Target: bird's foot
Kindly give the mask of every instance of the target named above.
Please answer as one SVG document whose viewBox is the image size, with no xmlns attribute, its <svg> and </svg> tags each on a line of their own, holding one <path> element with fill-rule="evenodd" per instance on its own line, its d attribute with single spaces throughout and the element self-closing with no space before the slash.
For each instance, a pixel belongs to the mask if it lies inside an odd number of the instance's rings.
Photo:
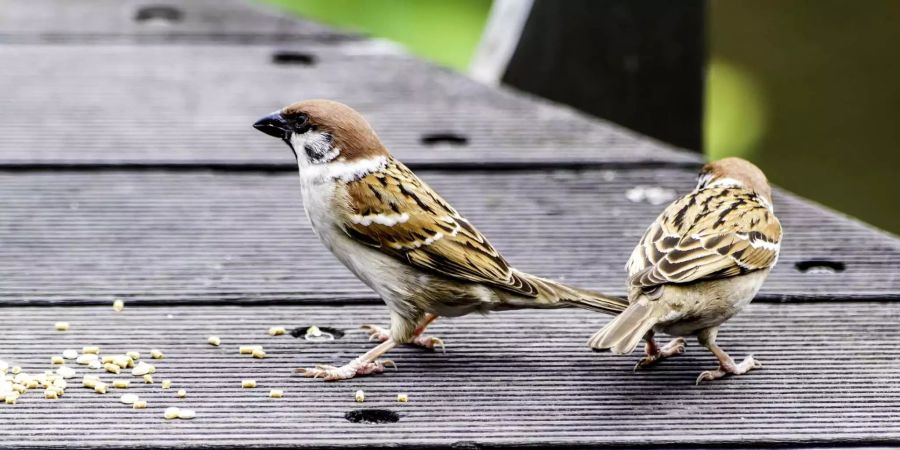
<svg viewBox="0 0 900 450">
<path fill-rule="evenodd" d="M 751 355 L 739 364 L 735 364 L 733 360 L 720 363 L 719 368 L 713 371 L 705 371 L 698 376 L 696 383 L 698 385 L 703 381 L 711 381 L 722 378 L 729 374 L 736 375 L 741 375 L 753 369 L 757 369 L 762 367 L 762 365 L 759 361 L 754 359 Z"/>
<path fill-rule="evenodd" d="M 661 348 L 652 353 L 647 353 L 636 365 L 634 369 L 636 371 L 639 369 L 649 367 L 656 364 L 666 358 L 683 354 L 685 352 L 686 344 L 686 340 L 682 337 L 677 337 Z"/>
<path fill-rule="evenodd" d="M 443 339 L 433 336 L 429 336 L 417 335 L 408 343 L 414 345 L 429 349 L 433 349 L 440 345 L 441 350 L 445 352 L 445 345 Z M 391 338 L 389 330 L 376 325 L 367 324 L 360 327 L 369 334 L 369 340 L 376 340 L 382 342 L 386 341 Z"/>
<path fill-rule="evenodd" d="M 339 367 L 328 365 L 318 365 L 313 368 L 302 368 L 296 369 L 296 373 L 301 373 L 304 377 L 321 378 L 326 381 L 334 381 L 350 379 L 358 376 L 382 373 L 387 365 L 397 369 L 396 364 L 390 360 L 379 360 L 368 362 L 354 360 L 354 361 Z"/>
</svg>

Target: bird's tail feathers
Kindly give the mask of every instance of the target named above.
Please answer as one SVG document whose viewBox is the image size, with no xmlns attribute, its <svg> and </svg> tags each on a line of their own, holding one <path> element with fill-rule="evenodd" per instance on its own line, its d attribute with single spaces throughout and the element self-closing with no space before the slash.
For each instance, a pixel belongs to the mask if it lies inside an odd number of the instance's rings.
<svg viewBox="0 0 900 450">
<path fill-rule="evenodd" d="M 614 353 L 621 354 L 631 353 L 646 334 L 660 319 L 659 305 L 644 298 L 632 304 L 623 312 L 613 319 L 603 328 L 594 334 L 588 341 L 588 346 L 594 349 L 601 350 L 608 349 Z"/>
<path fill-rule="evenodd" d="M 572 287 L 547 279 L 519 272 L 520 276 L 525 277 L 531 283 L 538 287 L 539 295 L 538 301 L 555 306 L 574 306 L 601 312 L 612 315 L 619 314 L 628 308 L 629 304 L 627 300 L 597 292 Z"/>
</svg>

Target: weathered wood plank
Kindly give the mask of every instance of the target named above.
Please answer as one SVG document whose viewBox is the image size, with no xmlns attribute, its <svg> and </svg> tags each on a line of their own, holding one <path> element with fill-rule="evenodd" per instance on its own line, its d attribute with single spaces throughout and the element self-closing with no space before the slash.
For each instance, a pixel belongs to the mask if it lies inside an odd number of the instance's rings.
<svg viewBox="0 0 900 450">
<path fill-rule="evenodd" d="M 207 42 L 224 43 L 287 42 L 301 40 L 323 40 L 330 41 L 360 39 L 348 33 L 336 31 L 322 25 L 281 14 L 256 2 L 240 0 L 193 0 L 168 2 L 146 0 L 0 0 L 0 43 L 124 43 L 133 44 L 167 42 Z"/>
<path fill-rule="evenodd" d="M 110 171 L 98 172 L 37 172 L 0 174 L 0 303 L 18 303 L 107 301 L 118 294 L 134 301 L 191 302 L 315 300 L 332 301 L 372 299 L 372 293 L 331 256 L 309 229 L 303 212 L 295 173 Z M 617 294 L 624 293 L 624 264 L 642 232 L 664 207 L 634 197 L 644 189 L 660 189 L 661 200 L 692 188 L 694 172 L 676 169 L 480 172 L 452 173 L 420 170 L 420 174 L 481 229 L 516 268 Z M 900 291 L 900 241 L 780 192 L 776 196 L 776 209 L 786 229 L 781 260 L 760 295 L 769 300 L 846 298 L 865 299 L 897 298 Z M 802 273 L 805 263 L 823 260 L 843 271 L 833 273 L 819 266 Z"/>
<path fill-rule="evenodd" d="M 292 166 L 293 160 L 282 144 L 257 133 L 250 125 L 260 116 L 293 101 L 309 98 L 330 98 L 346 102 L 363 112 L 391 149 L 410 164 L 515 165 L 527 164 L 535 166 L 605 163 L 699 163 L 699 158 L 615 126 L 539 99 L 488 86 L 405 55 L 392 46 L 374 40 L 336 44 L 311 43 L 290 45 L 291 53 L 273 46 L 153 45 L 138 46 L 94 45 L 9 45 L 0 47 L 0 87 L 7 103 L 16 107 L 0 109 L 0 165 L 136 164 Z M 275 55 L 288 55 L 298 61 L 286 64 L 274 62 Z"/>
<path fill-rule="evenodd" d="M 98 344 L 104 353 L 160 348 L 168 356 L 157 364 L 156 380 L 169 379 L 189 393 L 186 399 L 176 399 L 173 390 L 136 383 L 128 391 L 148 400 L 149 409 L 139 411 L 118 403 L 119 391 L 100 396 L 72 382 L 61 400 L 44 400 L 31 391 L 15 405 L 0 405 L 0 440 L 5 447 L 128 448 L 159 446 L 230 447 L 396 445 L 401 447 L 490 445 L 609 446 L 835 445 L 900 444 L 900 386 L 895 382 L 900 348 L 900 305 L 893 303 L 754 304 L 724 327 L 718 341 L 738 358 L 753 352 L 766 366 L 747 375 L 694 387 L 695 375 L 716 365 L 714 359 L 692 340 L 686 354 L 645 372 L 631 373 L 638 356 L 626 357 L 592 353 L 582 343 L 606 318 L 578 310 L 504 313 L 439 321 L 429 331 L 446 338 L 447 354 L 404 348 L 391 354 L 400 370 L 378 376 L 331 384 L 295 377 L 291 369 L 320 362 L 341 363 L 372 346 L 362 334 L 352 333 L 330 343 L 314 343 L 286 336 L 266 336 L 268 326 L 327 325 L 350 331 L 365 322 L 385 323 L 387 314 L 383 307 L 129 307 L 117 314 L 108 307 L 3 308 L 0 317 L 0 358 L 32 372 L 50 369 L 49 357 L 66 349 Z M 390 410 L 398 415 L 397 423 L 363 424 L 347 422 L 344 414 L 361 408 Z M 191 421 L 164 421 L 162 411 L 172 405 L 196 409 L 198 417 Z M 263 344 L 270 357 L 260 361 L 236 353 L 240 344 Z M 54 332 L 51 324 L 62 319 L 72 324 L 69 333 Z M 220 335 L 224 344 L 217 349 L 206 344 L 207 335 Z M 257 379 L 258 389 L 240 389 L 241 379 Z M 285 389 L 284 400 L 266 398 L 272 388 Z M 353 402 L 357 388 L 368 393 L 364 404 Z M 410 403 L 397 403 L 396 395 L 407 392 Z M 101 375 L 106 380 L 131 377 Z M 77 365 L 80 375 L 89 370 Z"/>
</svg>

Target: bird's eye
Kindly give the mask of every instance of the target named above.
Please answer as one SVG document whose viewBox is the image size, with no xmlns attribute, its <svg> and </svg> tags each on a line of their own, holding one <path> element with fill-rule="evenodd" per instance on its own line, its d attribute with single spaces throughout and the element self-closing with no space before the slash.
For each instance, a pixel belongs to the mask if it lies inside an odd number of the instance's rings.
<svg viewBox="0 0 900 450">
<path fill-rule="evenodd" d="M 308 115 L 301 113 L 299 113 L 288 118 L 288 121 L 293 129 L 295 133 L 301 134 L 305 133 L 310 130 L 311 126 Z"/>
</svg>

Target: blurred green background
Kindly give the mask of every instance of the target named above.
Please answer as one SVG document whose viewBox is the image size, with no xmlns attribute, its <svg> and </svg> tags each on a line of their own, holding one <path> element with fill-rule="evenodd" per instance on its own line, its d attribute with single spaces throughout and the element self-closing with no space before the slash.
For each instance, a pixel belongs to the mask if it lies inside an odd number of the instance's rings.
<svg viewBox="0 0 900 450">
<path fill-rule="evenodd" d="M 843 0 L 710 0 L 708 13 L 709 51 L 705 128 L 706 156 L 712 160 L 731 155 L 742 156 L 759 164 L 777 185 L 900 235 L 900 190 L 896 172 L 900 158 L 900 80 L 900 0 L 847 1 Z M 331 25 L 397 41 L 417 55 L 463 72 L 467 70 L 491 7 L 491 0 L 263 0 L 284 9 Z"/>
</svg>

